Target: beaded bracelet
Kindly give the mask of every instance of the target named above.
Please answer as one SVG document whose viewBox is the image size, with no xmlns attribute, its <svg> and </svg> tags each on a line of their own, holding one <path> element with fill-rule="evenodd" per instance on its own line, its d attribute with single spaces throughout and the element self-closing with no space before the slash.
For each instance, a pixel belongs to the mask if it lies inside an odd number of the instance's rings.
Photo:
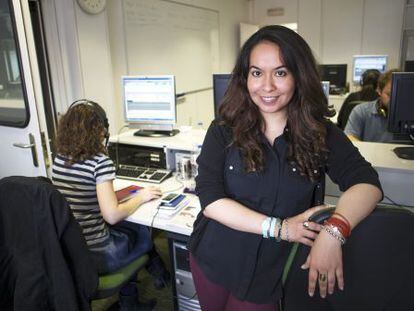
<svg viewBox="0 0 414 311">
<path fill-rule="evenodd" d="M 325 225 L 323 227 L 324 230 L 333 237 L 340 241 L 341 245 L 345 244 L 346 240 L 338 229 L 339 228 L 329 224 L 328 225 L 325 221 Z"/>
<path fill-rule="evenodd" d="M 285 227 L 285 233 L 286 241 L 290 242 L 289 237 L 288 222 L 288 218 L 287 218 L 283 221 L 282 226 L 284 222 L 286 224 Z"/>
<path fill-rule="evenodd" d="M 280 218 L 276 218 L 277 222 L 276 226 L 277 226 L 278 233 L 276 238 L 276 242 L 280 242 L 282 240 L 281 233 L 282 226 L 282 222 Z"/>
</svg>

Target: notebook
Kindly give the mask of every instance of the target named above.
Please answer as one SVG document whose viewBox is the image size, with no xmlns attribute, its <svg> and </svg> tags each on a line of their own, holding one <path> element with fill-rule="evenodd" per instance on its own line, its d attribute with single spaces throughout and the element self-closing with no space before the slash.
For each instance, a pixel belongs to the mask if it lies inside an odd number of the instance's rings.
<svg viewBox="0 0 414 311">
<path fill-rule="evenodd" d="M 125 202 L 126 201 L 135 196 L 140 189 L 142 189 L 142 187 L 135 185 L 130 185 L 115 192 L 119 203 Z"/>
</svg>

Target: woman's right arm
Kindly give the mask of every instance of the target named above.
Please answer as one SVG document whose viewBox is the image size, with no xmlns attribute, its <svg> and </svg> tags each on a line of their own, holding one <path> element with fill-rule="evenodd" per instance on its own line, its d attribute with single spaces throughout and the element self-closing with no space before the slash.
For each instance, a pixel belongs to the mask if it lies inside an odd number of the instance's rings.
<svg viewBox="0 0 414 311">
<path fill-rule="evenodd" d="M 118 204 L 117 198 L 113 186 L 113 180 L 109 180 L 96 185 L 99 206 L 103 217 L 106 222 L 112 225 L 124 219 L 136 211 L 139 206 L 144 203 L 153 199 L 159 198 L 161 196 L 161 192 L 160 188 L 152 186 L 146 187 L 138 191 L 137 195 L 125 202 Z"/>
<path fill-rule="evenodd" d="M 268 217 L 265 215 L 257 212 L 248 208 L 234 200 L 226 198 L 222 198 L 212 203 L 205 208 L 203 212 L 206 217 L 216 220 L 224 225 L 236 230 L 262 235 L 262 223 Z M 327 206 L 315 206 L 294 217 L 288 219 L 288 223 L 283 222 L 281 233 L 289 231 L 289 242 L 299 242 L 311 246 L 313 245 L 313 241 L 317 236 L 317 232 L 321 230 L 321 226 L 315 223 L 309 222 L 309 230 L 303 227 L 303 222 L 307 221 L 312 214 L 326 207 Z M 278 238 L 278 232 L 275 231 L 274 237 Z M 282 239 L 286 240 L 286 235 L 282 235 Z"/>
</svg>

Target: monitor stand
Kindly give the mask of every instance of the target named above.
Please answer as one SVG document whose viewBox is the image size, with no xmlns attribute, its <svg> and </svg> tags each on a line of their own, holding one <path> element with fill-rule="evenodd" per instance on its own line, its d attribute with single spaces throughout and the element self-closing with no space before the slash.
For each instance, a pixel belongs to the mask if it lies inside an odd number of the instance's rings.
<svg viewBox="0 0 414 311">
<path fill-rule="evenodd" d="M 152 130 L 139 130 L 134 133 L 134 136 L 151 137 L 169 137 L 174 136 L 179 133 L 179 130 L 178 129 L 174 129 L 170 131 Z"/>
<path fill-rule="evenodd" d="M 408 160 L 414 160 L 414 147 L 397 147 L 393 149 L 394 153 L 400 158 Z"/>
</svg>

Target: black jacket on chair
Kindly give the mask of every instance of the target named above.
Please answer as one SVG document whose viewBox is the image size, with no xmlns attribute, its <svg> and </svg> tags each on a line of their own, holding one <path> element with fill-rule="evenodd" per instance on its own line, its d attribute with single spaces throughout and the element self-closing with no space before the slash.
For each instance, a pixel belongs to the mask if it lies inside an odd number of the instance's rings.
<svg viewBox="0 0 414 311">
<path fill-rule="evenodd" d="M 96 289 L 98 282 L 98 275 L 89 258 L 89 251 L 78 224 L 74 218 L 64 197 L 48 182 L 36 178 L 15 176 L 0 179 L 0 306 L 1 310 L 90 310 L 89 301 Z"/>
</svg>

